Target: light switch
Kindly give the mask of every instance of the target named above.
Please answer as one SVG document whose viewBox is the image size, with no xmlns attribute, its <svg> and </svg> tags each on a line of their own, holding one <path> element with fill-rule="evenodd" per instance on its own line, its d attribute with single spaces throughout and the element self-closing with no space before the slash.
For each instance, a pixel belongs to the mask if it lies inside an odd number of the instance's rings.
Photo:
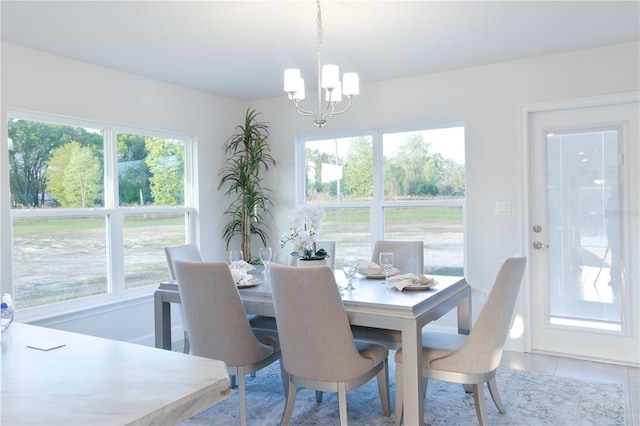
<svg viewBox="0 0 640 426">
<path fill-rule="evenodd" d="M 511 213 L 510 208 L 510 202 L 508 201 L 500 201 L 495 203 L 495 214 L 498 216 L 510 216 Z"/>
</svg>

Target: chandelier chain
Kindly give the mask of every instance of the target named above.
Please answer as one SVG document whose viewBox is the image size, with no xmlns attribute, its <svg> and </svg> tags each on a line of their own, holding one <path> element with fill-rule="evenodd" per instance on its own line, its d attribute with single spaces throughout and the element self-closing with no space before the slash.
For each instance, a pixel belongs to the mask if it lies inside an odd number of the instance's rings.
<svg viewBox="0 0 640 426">
<path fill-rule="evenodd" d="M 322 18 L 321 13 L 320 0 L 316 0 L 317 8 L 317 56 L 320 57 L 321 55 L 321 47 L 323 40 L 323 29 Z"/>
</svg>

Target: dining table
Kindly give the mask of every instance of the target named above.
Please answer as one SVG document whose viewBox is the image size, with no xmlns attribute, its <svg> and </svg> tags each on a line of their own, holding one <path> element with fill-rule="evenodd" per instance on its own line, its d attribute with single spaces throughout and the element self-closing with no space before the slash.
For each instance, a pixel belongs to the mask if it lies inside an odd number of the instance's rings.
<svg viewBox="0 0 640 426">
<path fill-rule="evenodd" d="M 471 288 L 464 277 L 428 275 L 438 283 L 428 288 L 399 290 L 394 287 L 388 288 L 383 279 L 358 275 L 352 282 L 355 289 L 345 290 L 346 280 L 342 270 L 335 270 L 336 281 L 341 290 L 341 295 L 347 315 L 352 326 L 366 328 L 375 337 L 375 331 L 380 330 L 381 334 L 388 332 L 398 335 L 403 351 L 403 364 L 404 418 L 405 424 L 412 425 L 423 424 L 423 392 L 424 380 L 421 380 L 422 360 L 422 328 L 429 323 L 438 319 L 455 308 L 457 312 L 457 331 L 461 334 L 469 334 L 471 327 Z M 171 303 L 180 303 L 179 287 L 176 281 L 161 283 L 155 294 L 155 339 L 157 348 L 171 349 Z M 239 289 L 239 293 L 248 314 L 275 317 L 271 289 L 270 274 L 264 274 L 261 269 L 254 271 L 252 285 Z"/>
</svg>

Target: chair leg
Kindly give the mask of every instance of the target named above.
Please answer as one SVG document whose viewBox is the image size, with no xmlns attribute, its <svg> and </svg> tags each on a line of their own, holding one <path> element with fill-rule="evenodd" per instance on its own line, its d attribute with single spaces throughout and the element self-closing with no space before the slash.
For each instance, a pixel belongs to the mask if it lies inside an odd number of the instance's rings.
<svg viewBox="0 0 640 426">
<path fill-rule="evenodd" d="M 426 395 L 428 382 L 428 379 L 425 378 L 424 382 L 423 393 L 423 399 L 426 399 Z"/>
<path fill-rule="evenodd" d="M 501 414 L 505 414 L 506 410 L 501 400 L 498 390 L 497 384 L 494 377 L 488 381 L 488 385 L 490 396 L 491 394 L 492 399 L 498 410 Z"/>
<path fill-rule="evenodd" d="M 472 384 L 477 417 L 478 416 L 479 426 L 489 425 L 488 424 L 485 413 L 484 392 L 484 382 L 479 384 Z"/>
<path fill-rule="evenodd" d="M 377 375 L 377 380 L 381 402 L 383 410 L 383 417 L 390 417 L 390 407 L 389 384 L 388 365 L 388 361 L 389 360 L 385 359 L 383 368 Z"/>
<path fill-rule="evenodd" d="M 289 375 L 284 368 L 284 365 L 281 358 L 279 361 L 281 373 L 281 377 L 283 384 L 285 398 L 288 394 L 289 388 Z"/>
<path fill-rule="evenodd" d="M 190 341 L 188 335 L 188 334 L 185 330 L 184 332 L 183 349 L 183 353 L 188 354 L 190 353 Z"/>
<path fill-rule="evenodd" d="M 316 403 L 318 404 L 322 403 L 323 399 L 323 392 L 321 391 L 315 391 L 316 399 Z"/>
<path fill-rule="evenodd" d="M 238 382 L 238 387 L 239 405 L 241 424 L 242 426 L 246 426 L 247 421 L 246 416 L 246 406 L 245 383 L 245 375 L 243 367 L 238 367 L 238 373 L 236 377 Z"/>
<path fill-rule="evenodd" d="M 339 382 L 338 385 L 339 412 L 340 418 L 340 422 L 341 426 L 348 426 L 347 417 L 347 412 L 346 389 L 346 382 Z"/>
<path fill-rule="evenodd" d="M 402 364 L 396 363 L 395 384 L 395 390 L 396 394 L 395 401 L 395 425 L 398 426 L 401 424 L 403 415 L 403 383 Z"/>
<path fill-rule="evenodd" d="M 297 386 L 291 382 L 289 378 L 287 398 L 285 405 L 285 409 L 283 413 L 282 419 L 281 426 L 288 426 L 290 418 L 291 417 L 295 402 L 297 390 Z"/>
</svg>

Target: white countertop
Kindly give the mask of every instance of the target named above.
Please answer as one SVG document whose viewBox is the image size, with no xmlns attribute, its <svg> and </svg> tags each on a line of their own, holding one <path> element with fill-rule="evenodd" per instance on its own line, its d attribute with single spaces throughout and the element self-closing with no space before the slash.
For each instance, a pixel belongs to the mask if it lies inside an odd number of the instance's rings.
<svg viewBox="0 0 640 426">
<path fill-rule="evenodd" d="M 172 424 L 191 417 L 229 395 L 230 383 L 224 362 L 144 346 L 18 323 L 14 323 L 1 337 L 2 354 L 0 423 L 5 425 L 33 424 L 38 425 L 108 425 L 141 424 Z M 54 341 L 65 346 L 45 352 L 27 347 L 44 341 Z"/>
</svg>

